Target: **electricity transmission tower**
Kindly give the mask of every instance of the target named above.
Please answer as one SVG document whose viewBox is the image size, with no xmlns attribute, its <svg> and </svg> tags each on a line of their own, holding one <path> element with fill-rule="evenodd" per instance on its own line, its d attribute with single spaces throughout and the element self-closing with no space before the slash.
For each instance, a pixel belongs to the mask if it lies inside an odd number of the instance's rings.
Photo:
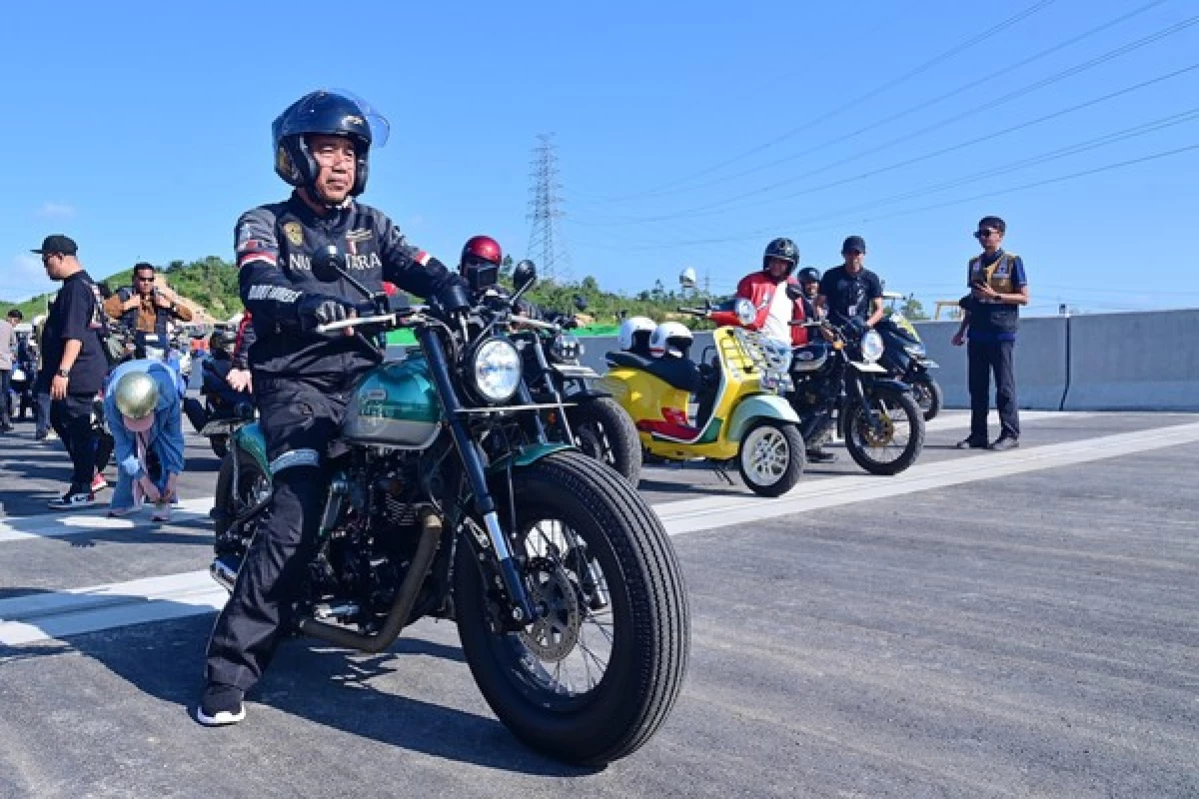
<svg viewBox="0 0 1199 799">
<path fill-rule="evenodd" d="M 571 280 L 570 258 L 566 250 L 558 221 L 562 216 L 560 190 L 561 186 L 557 181 L 556 155 L 552 141 L 552 134 L 539 134 L 530 176 L 533 180 L 530 195 L 528 219 L 532 221 L 528 252 L 537 265 L 539 274 L 546 279 L 562 282 Z"/>
</svg>

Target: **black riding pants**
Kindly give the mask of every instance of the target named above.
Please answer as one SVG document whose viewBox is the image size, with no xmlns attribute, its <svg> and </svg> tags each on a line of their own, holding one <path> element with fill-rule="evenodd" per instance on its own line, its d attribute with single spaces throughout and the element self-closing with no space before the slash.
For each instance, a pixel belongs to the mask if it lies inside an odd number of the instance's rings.
<svg viewBox="0 0 1199 799">
<path fill-rule="evenodd" d="M 247 692 L 256 684 L 271 661 L 281 635 L 287 633 L 294 622 L 290 613 L 305 577 L 327 493 L 328 478 L 319 464 L 343 419 L 346 397 L 343 393 L 323 391 L 304 383 L 262 380 L 256 387 L 260 421 L 272 470 L 273 494 L 241 567 L 233 593 L 218 618 L 207 649 L 206 678 L 210 684 L 233 685 Z"/>
</svg>

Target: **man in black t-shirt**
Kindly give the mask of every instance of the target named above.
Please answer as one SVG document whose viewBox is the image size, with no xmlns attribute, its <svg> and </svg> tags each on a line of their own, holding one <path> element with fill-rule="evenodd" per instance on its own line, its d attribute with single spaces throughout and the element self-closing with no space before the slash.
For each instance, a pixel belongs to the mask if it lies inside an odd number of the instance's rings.
<svg viewBox="0 0 1199 799">
<path fill-rule="evenodd" d="M 90 507 L 95 504 L 92 485 L 95 474 L 96 442 L 92 424 L 93 403 L 102 386 L 107 370 L 107 362 L 101 349 L 100 334 L 99 296 L 93 282 L 78 260 L 76 243 L 66 235 L 47 236 L 41 248 L 31 251 L 40 255 L 50 279 L 62 282 L 62 286 L 50 307 L 43 333 L 43 367 L 38 377 L 38 390 L 50 394 L 51 402 L 50 423 L 64 443 L 73 465 L 72 483 L 63 496 L 50 502 L 51 509 L 70 509 Z"/>
<path fill-rule="evenodd" d="M 831 322 L 840 325 L 855 319 L 863 320 L 871 328 L 883 317 L 882 286 L 879 276 L 864 267 L 866 247 L 863 237 L 854 235 L 845 239 L 842 250 L 844 263 L 826 271 L 820 280 L 817 306 L 825 310 Z"/>
</svg>

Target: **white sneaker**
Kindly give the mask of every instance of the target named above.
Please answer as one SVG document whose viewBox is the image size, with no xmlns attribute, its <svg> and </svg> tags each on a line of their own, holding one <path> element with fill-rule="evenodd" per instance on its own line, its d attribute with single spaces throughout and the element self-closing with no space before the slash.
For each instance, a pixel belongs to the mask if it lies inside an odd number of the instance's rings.
<svg viewBox="0 0 1199 799">
<path fill-rule="evenodd" d="M 96 503 L 93 493 L 86 492 L 72 493 L 68 492 L 61 497 L 52 500 L 47 504 L 52 509 L 72 510 L 93 507 Z"/>
</svg>

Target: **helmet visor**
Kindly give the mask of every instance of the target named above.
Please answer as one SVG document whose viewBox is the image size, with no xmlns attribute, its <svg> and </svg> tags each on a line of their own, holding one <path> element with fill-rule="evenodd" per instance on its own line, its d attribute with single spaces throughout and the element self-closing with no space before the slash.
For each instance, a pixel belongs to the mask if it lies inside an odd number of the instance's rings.
<svg viewBox="0 0 1199 799">
<path fill-rule="evenodd" d="M 324 89 L 306 96 L 283 112 L 272 125 L 272 137 L 274 146 L 282 139 L 289 136 L 322 133 L 333 135 L 369 132 L 371 148 L 384 146 L 389 138 L 390 124 L 372 105 L 348 90 L 340 89 Z"/>
</svg>

